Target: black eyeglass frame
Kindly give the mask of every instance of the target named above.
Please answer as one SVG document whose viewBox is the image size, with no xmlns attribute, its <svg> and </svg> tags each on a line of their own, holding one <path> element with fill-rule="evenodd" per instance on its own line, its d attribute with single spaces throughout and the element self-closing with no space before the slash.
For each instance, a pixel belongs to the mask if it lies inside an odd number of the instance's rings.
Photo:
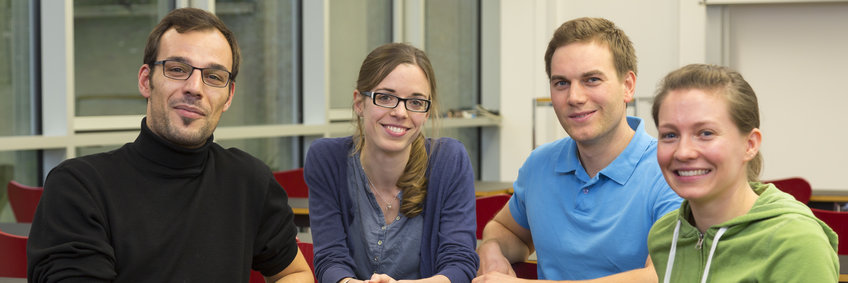
<svg viewBox="0 0 848 283">
<path fill-rule="evenodd" d="M 178 80 L 188 80 L 193 74 L 195 70 L 201 70 L 201 81 L 205 84 L 212 87 L 220 88 L 224 88 L 228 86 L 232 81 L 232 73 L 226 70 L 218 68 L 210 67 L 206 68 L 202 68 L 196 67 L 190 64 L 177 60 L 161 60 L 153 63 L 152 65 L 163 65 L 163 75 L 167 78 Z M 188 76 L 184 78 L 179 78 L 168 76 L 164 66 L 166 62 L 174 62 L 184 64 L 192 69 L 188 72 Z M 206 70 L 222 71 L 227 73 L 226 80 L 225 84 L 221 86 L 214 85 L 207 82 L 203 72 Z"/>
<path fill-rule="evenodd" d="M 419 98 L 402 98 L 390 93 L 374 92 L 367 91 L 365 92 L 359 92 L 363 95 L 368 96 L 372 99 L 373 104 L 380 107 L 394 109 L 402 102 L 404 103 L 404 108 L 408 111 L 419 113 L 424 113 L 428 112 L 432 104 L 431 100 Z M 385 95 L 393 97 L 396 99 L 396 104 L 393 106 L 383 105 L 377 104 L 376 99 L 377 95 Z M 426 106 L 423 111 L 410 109 L 406 101 L 421 101 L 426 102 Z"/>
</svg>

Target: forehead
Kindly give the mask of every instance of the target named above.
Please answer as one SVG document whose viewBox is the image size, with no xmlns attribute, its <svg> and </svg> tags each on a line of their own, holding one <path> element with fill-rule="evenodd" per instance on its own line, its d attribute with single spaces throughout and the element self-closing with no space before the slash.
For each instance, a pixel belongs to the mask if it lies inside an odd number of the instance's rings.
<svg viewBox="0 0 848 283">
<path fill-rule="evenodd" d="M 705 90 L 694 88 L 671 90 L 660 105 L 659 114 L 659 119 L 661 123 L 665 122 L 672 123 L 687 121 L 703 121 L 710 120 L 724 122 L 730 122 L 729 104 L 724 95 L 717 91 L 713 90 Z"/>
<path fill-rule="evenodd" d="M 403 63 L 397 66 L 378 84 L 377 89 L 390 89 L 399 94 L 406 95 L 413 95 L 417 94 L 429 97 L 430 91 L 430 85 L 426 75 L 420 67 L 416 65 Z"/>
<path fill-rule="evenodd" d="M 200 67 L 205 67 L 213 65 L 218 65 L 223 66 L 230 70 L 232 69 L 232 51 L 228 42 L 222 33 L 216 29 L 212 28 L 200 30 L 196 30 L 180 33 L 173 27 L 162 34 L 159 44 L 159 50 L 156 60 L 161 60 L 171 58 L 182 58 L 186 60 L 191 64 Z"/>
<path fill-rule="evenodd" d="M 551 62 L 551 75 L 569 77 L 579 76 L 588 72 L 600 71 L 608 76 L 616 76 L 611 52 L 605 44 L 596 43 L 595 41 L 588 41 L 586 42 L 577 42 L 571 43 L 558 47 L 553 54 Z"/>
</svg>

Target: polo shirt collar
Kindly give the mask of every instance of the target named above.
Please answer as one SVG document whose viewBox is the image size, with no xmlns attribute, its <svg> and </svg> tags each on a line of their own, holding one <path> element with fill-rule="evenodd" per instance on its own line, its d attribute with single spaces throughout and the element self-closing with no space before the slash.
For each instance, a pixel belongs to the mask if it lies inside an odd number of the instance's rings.
<svg viewBox="0 0 848 283">
<path fill-rule="evenodd" d="M 645 158 L 657 158 L 653 156 L 644 156 L 653 142 L 653 138 L 647 134 L 644 128 L 644 124 L 642 118 L 628 116 L 626 119 L 628 124 L 635 132 L 633 137 L 623 152 L 611 163 L 598 173 L 620 184 L 624 184 L 633 174 L 639 161 Z M 560 173 L 567 174 L 571 173 L 588 178 L 588 174 L 580 163 L 576 142 L 569 138 L 566 145 L 564 146 L 556 163 L 555 170 Z"/>
</svg>

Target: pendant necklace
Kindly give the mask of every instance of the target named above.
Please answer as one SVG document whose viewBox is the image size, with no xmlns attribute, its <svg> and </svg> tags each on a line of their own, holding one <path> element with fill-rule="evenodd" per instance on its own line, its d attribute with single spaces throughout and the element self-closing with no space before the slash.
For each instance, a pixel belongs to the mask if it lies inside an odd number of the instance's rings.
<svg viewBox="0 0 848 283">
<path fill-rule="evenodd" d="M 366 172 L 366 177 L 369 183 L 370 187 L 374 193 L 376 195 L 382 200 L 386 203 L 386 209 L 387 211 L 391 209 L 393 207 L 392 206 L 391 202 L 387 201 L 383 197 L 376 189 L 373 183 L 370 179 Z M 363 167 L 363 172 L 365 171 Z M 395 196 L 393 199 L 396 198 Z"/>
</svg>

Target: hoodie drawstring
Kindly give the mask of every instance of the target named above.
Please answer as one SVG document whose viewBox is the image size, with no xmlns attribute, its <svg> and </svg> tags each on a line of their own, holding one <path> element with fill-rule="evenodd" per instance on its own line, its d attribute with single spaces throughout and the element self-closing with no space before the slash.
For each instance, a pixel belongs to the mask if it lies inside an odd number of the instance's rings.
<svg viewBox="0 0 848 283">
<path fill-rule="evenodd" d="M 681 222 L 682 221 L 678 220 L 675 227 L 673 235 L 673 239 L 663 282 L 665 283 L 669 283 L 674 262 L 676 252 L 677 244 Z M 712 260 L 714 254 L 718 243 L 723 234 L 725 233 L 728 228 L 726 227 L 721 227 L 718 231 L 713 239 L 713 241 L 708 258 L 702 278 L 701 282 L 706 283 L 707 281 Z"/>
</svg>

